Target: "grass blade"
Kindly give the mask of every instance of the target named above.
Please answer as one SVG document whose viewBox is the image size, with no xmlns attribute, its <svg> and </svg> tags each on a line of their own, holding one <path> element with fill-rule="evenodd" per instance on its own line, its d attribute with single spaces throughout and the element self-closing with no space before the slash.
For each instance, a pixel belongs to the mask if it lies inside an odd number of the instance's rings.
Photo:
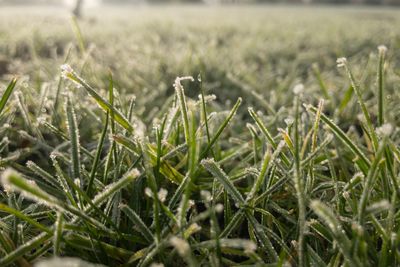
<svg viewBox="0 0 400 267">
<path fill-rule="evenodd" d="M 369 160 L 366 156 L 349 137 L 330 119 L 323 113 L 320 114 L 321 120 L 328 126 L 339 139 L 361 160 L 358 163 L 360 168 L 365 174 L 369 168 L 371 164 Z M 309 110 L 315 114 L 319 113 L 318 112 L 318 109 L 310 105 L 305 105 L 306 109 Z"/>
<path fill-rule="evenodd" d="M 120 205 L 120 208 L 134 224 L 138 229 L 138 230 L 145 238 L 148 242 L 152 242 L 154 239 L 153 235 L 150 230 L 142 220 L 139 215 L 126 205 L 125 204 L 121 204 L 123 205 Z"/>
<path fill-rule="evenodd" d="M 232 109 L 227 117 L 218 129 L 217 131 L 211 140 L 208 144 L 206 148 L 202 154 L 201 153 L 200 159 L 201 159 L 207 156 L 208 153 L 213 146 L 216 142 L 220 136 L 223 131 L 232 119 L 236 113 L 242 101 L 241 97 L 240 99 L 239 97 L 236 103 Z"/>
<path fill-rule="evenodd" d="M 181 83 L 182 80 L 188 80 L 188 79 L 193 81 L 193 77 L 177 77 L 175 81 L 174 86 L 179 105 L 183 123 L 185 140 L 188 145 L 190 144 L 190 131 L 189 126 L 188 109 L 184 92 L 184 89 Z"/>
<path fill-rule="evenodd" d="M 311 209 L 322 219 L 332 232 L 333 236 L 337 242 L 341 252 L 345 258 L 348 263 L 352 266 L 361 267 L 361 265 L 358 259 L 354 259 L 350 253 L 351 251 L 351 243 L 345 233 L 342 226 L 337 219 L 330 208 L 321 202 L 317 200 L 313 200 L 310 205 Z"/>
<path fill-rule="evenodd" d="M 62 212 L 58 212 L 57 215 L 57 220 L 55 224 L 54 238 L 53 236 L 54 242 L 53 240 L 54 245 L 53 252 L 55 256 L 59 255 L 63 229 L 63 214 Z"/>
<path fill-rule="evenodd" d="M 201 163 L 218 181 L 222 184 L 227 191 L 232 197 L 239 206 L 243 206 L 245 204 L 245 200 L 241 194 L 233 184 L 230 180 L 228 176 L 226 174 L 221 168 L 214 160 L 215 159 L 205 159 L 201 161 Z"/>
<path fill-rule="evenodd" d="M 371 117 L 363 99 L 361 89 L 358 83 L 356 82 L 351 70 L 345 58 L 339 58 L 338 61 L 338 67 L 344 67 L 347 74 L 351 82 L 352 87 L 355 92 L 360 106 L 366 122 L 368 128 L 368 132 L 373 143 L 375 150 L 375 152 L 378 148 L 378 141 L 373 124 L 372 123 Z"/>
<path fill-rule="evenodd" d="M 41 230 L 47 233 L 51 233 L 51 230 L 42 224 L 38 223 L 37 221 L 26 215 L 22 212 L 14 209 L 4 204 L 0 203 L 0 210 L 8 213 L 24 221 Z"/>
<path fill-rule="evenodd" d="M 123 114 L 117 110 L 107 101 L 103 98 L 85 81 L 68 65 L 63 65 L 62 70 L 63 76 L 67 78 L 81 86 L 83 86 L 86 91 L 97 103 L 105 112 L 109 112 L 113 114 L 113 119 L 130 133 L 134 131 L 133 127 Z"/>
<path fill-rule="evenodd" d="M 81 186 L 83 186 L 83 182 L 81 178 L 80 172 L 81 164 L 80 153 L 79 134 L 79 130 L 76 117 L 75 111 L 71 102 L 71 98 L 72 97 L 68 96 L 66 102 L 65 107 L 67 118 L 67 123 L 71 144 L 71 151 L 72 167 L 72 171 L 73 179 L 79 179 L 80 181 Z"/>
<path fill-rule="evenodd" d="M 378 47 L 379 54 L 378 75 L 378 125 L 381 126 L 384 124 L 384 80 L 385 70 L 384 70 L 386 51 L 387 53 L 387 48 L 382 45 Z"/>
<path fill-rule="evenodd" d="M 104 126 L 97 147 L 94 161 L 93 162 L 89 179 L 89 181 L 86 192 L 90 195 L 92 191 L 93 184 L 96 174 L 102 151 L 108 127 L 109 114 L 107 113 Z"/>
<path fill-rule="evenodd" d="M 0 259 L 0 266 L 4 266 L 5 267 L 13 263 L 19 259 L 28 252 L 29 252 L 33 249 L 41 245 L 48 240 L 51 236 L 51 235 L 46 233 L 42 233 L 19 247 Z"/>
</svg>

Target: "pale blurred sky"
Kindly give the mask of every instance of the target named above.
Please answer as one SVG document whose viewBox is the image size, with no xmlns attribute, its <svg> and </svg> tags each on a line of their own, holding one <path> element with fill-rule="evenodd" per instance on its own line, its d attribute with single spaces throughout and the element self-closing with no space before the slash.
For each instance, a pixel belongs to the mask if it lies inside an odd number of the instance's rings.
<svg viewBox="0 0 400 267">
<path fill-rule="evenodd" d="M 98 5 L 100 1 L 98 0 L 84 0 L 86 6 L 94 6 Z M 75 4 L 76 0 L 63 0 L 65 4 L 69 6 L 73 6 Z"/>
</svg>

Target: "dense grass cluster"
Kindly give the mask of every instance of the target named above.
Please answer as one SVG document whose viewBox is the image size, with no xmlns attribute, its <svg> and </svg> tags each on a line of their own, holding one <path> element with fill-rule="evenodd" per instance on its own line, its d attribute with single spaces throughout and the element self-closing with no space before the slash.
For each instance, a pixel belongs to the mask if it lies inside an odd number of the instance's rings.
<svg viewBox="0 0 400 267">
<path fill-rule="evenodd" d="M 395 266 L 400 264 L 400 211 L 400 153 L 399 62 L 400 30 L 397 11 L 305 9 L 256 8 L 194 9 L 187 7 L 177 9 L 145 8 L 127 13 L 110 10 L 102 17 L 92 13 L 84 21 L 68 20 L 60 10 L 37 11 L 0 10 L 0 77 L 0 165 L 2 169 L 0 193 L 0 266 L 53 266 L 90 265 L 79 260 L 111 266 L 314 266 Z"/>
</svg>

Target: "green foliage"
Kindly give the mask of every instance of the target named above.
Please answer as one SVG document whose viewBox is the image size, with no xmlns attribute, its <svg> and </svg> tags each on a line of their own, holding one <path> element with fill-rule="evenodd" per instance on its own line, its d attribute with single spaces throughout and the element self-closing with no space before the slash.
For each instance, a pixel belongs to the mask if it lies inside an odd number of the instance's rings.
<svg viewBox="0 0 400 267">
<path fill-rule="evenodd" d="M 0 266 L 42 266 L 63 265 L 148 266 L 162 262 L 165 266 L 318 266 L 398 266 L 400 261 L 399 238 L 399 135 L 399 67 L 398 52 L 400 36 L 399 20 L 389 11 L 373 11 L 388 20 L 378 20 L 365 11 L 318 10 L 323 13 L 310 19 L 313 9 L 272 12 L 262 8 L 226 9 L 224 20 L 214 17 L 209 10 L 183 7 L 178 10 L 168 9 L 156 14 L 147 11 L 133 19 L 122 11 L 117 19 L 111 11 L 100 21 L 73 21 L 71 30 L 67 20 L 47 14 L 28 25 L 22 24 L 26 18 L 11 21 L 13 31 L 0 24 L 0 39 L 8 40 L 7 45 L 0 43 L 0 50 L 23 74 L 17 83 L 6 76 L 1 80 L 0 125 Z M 42 29 L 44 20 L 65 22 L 67 26 L 55 23 Z M 336 69 L 336 58 L 347 55 L 351 58 L 337 61 L 344 71 Z M 363 17 L 365 23 L 355 23 L 355 16 Z M 281 14 L 297 15 L 294 22 Z M 388 51 L 385 46 L 376 47 L 382 43 L 390 44 Z M 265 20 L 265 13 L 271 16 L 272 20 Z M 119 27 L 121 21 L 126 22 L 126 27 Z M 35 37 L 26 42 L 32 32 Z M 237 20 L 238 15 L 248 19 Z"/>
</svg>

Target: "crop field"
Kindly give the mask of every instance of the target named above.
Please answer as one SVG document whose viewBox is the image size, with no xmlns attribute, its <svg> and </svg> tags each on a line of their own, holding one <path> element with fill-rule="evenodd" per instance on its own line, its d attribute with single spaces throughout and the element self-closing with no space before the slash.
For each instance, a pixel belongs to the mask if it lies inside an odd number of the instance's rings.
<svg viewBox="0 0 400 267">
<path fill-rule="evenodd" d="M 86 10 L 82 19 L 72 18 L 68 10 L 54 7 L 0 7 L 0 266 L 332 266 L 400 266 L 400 9 L 370 7 L 290 6 L 188 6 L 145 6 L 99 7 Z"/>
</svg>

